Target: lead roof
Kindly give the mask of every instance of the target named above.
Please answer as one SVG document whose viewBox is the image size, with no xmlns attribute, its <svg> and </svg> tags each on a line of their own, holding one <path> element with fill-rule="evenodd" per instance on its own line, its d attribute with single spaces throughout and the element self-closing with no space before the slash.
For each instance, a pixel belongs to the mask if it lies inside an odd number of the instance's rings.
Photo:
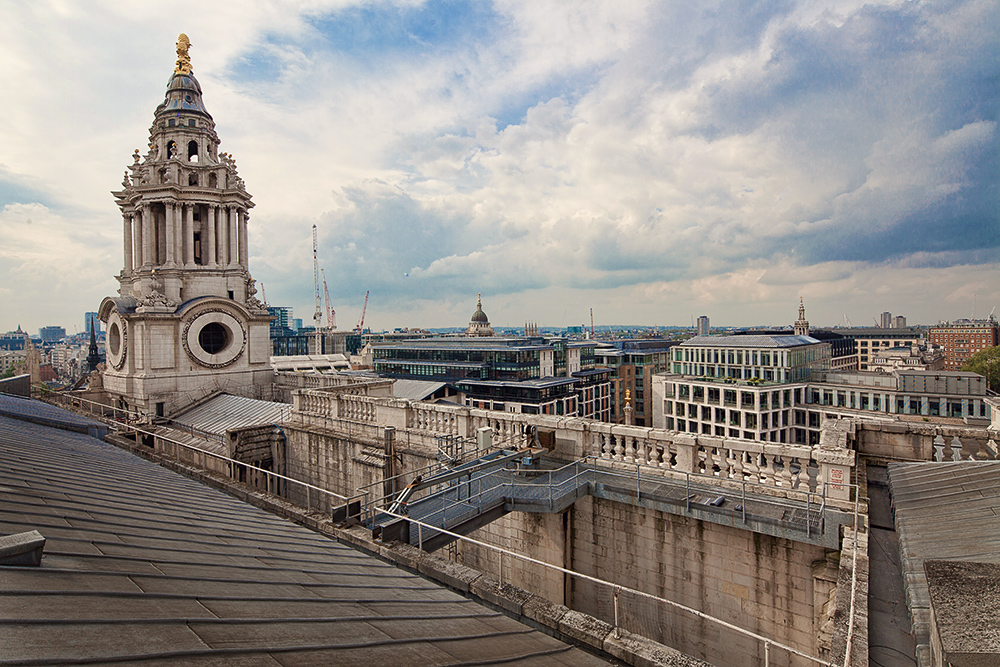
<svg viewBox="0 0 1000 667">
<path fill-rule="evenodd" d="M 41 567 L 0 567 L 0 666 L 30 661 L 35 665 L 128 663 L 278 665 L 323 664 L 350 665 L 451 665 L 466 664 L 595 665 L 607 663 L 420 577 L 390 565 L 89 436 L 0 416 L 0 535 L 37 529 L 47 538 Z"/>
</svg>

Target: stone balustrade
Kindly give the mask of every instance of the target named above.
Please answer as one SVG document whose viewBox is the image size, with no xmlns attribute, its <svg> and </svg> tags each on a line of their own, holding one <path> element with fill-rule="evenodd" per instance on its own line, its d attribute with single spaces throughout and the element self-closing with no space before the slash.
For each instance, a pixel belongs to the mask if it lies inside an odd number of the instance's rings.
<svg viewBox="0 0 1000 667">
<path fill-rule="evenodd" d="M 722 480 L 748 481 L 776 489 L 823 492 L 832 498 L 847 499 L 856 455 L 851 446 L 855 437 L 853 426 L 840 419 L 825 423 L 818 447 L 736 439 L 606 423 L 582 418 L 519 414 L 360 395 L 329 389 L 296 391 L 294 413 L 305 422 L 315 418 L 344 421 L 356 433 L 367 432 L 376 437 L 378 428 L 391 426 L 410 443 L 430 443 L 443 436 L 462 438 L 474 443 L 478 429 L 490 428 L 493 447 L 516 448 L 542 443 L 552 447 L 556 456 L 568 459 L 591 457 L 609 464 L 636 465 L 669 473 L 694 473 L 713 476 Z"/>
</svg>

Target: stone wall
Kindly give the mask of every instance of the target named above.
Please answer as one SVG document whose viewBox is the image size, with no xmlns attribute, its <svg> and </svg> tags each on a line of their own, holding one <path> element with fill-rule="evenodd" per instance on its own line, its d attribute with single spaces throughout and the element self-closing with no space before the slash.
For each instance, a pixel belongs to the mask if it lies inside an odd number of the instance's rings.
<svg viewBox="0 0 1000 667">
<path fill-rule="evenodd" d="M 859 454 L 872 457 L 900 461 L 965 460 L 993 460 L 999 458 L 997 448 L 998 433 L 985 428 L 965 426 L 956 426 L 927 423 L 898 422 L 894 423 L 859 421 L 856 430 L 856 443 Z"/>
<path fill-rule="evenodd" d="M 831 618 L 837 589 L 839 552 L 686 517 L 586 496 L 561 514 L 512 513 L 474 532 L 470 537 L 555 565 L 674 601 L 815 656 L 830 649 Z M 716 470 L 719 477 L 744 476 L 748 470 L 778 497 L 796 485 L 787 465 L 778 470 L 769 463 L 779 457 L 815 462 L 831 498 L 843 493 L 855 460 L 851 445 L 856 433 L 838 423 L 824 429 L 826 441 L 814 448 L 695 436 L 581 420 L 507 415 L 451 406 L 440 407 L 388 399 L 310 390 L 298 393 L 291 422 L 286 423 L 288 475 L 352 498 L 366 485 L 381 496 L 385 476 L 404 474 L 407 483 L 418 469 L 436 461 L 436 435 L 468 437 L 484 426 L 493 429 L 494 441 L 524 445 L 533 441 L 533 428 L 563 456 L 594 456 L 616 465 L 650 465 L 667 474 Z M 661 602 L 622 593 L 619 600 L 620 626 L 715 664 L 764 664 L 764 642 Z M 462 542 L 439 552 L 477 570 L 609 623 L 615 623 L 614 591 L 605 585 Z M 769 658 L 772 665 L 816 664 L 772 647 Z M 397 458 L 391 461 L 384 452 L 385 425 L 394 427 Z"/>
<path fill-rule="evenodd" d="M 812 654 L 817 655 L 817 626 L 822 610 L 815 609 L 814 598 L 827 599 L 836 581 L 814 575 L 814 563 L 826 563 L 827 553 L 823 548 L 643 508 L 587 497 L 577 502 L 573 509 L 569 565 L 576 571 L 666 598 Z M 621 624 L 626 628 L 718 665 L 763 663 L 763 646 L 758 641 L 660 603 L 627 598 L 620 601 Z M 614 616 L 613 599 L 606 588 L 579 578 L 571 581 L 568 606 L 611 622 Z M 776 649 L 771 651 L 771 665 L 798 664 Z"/>
</svg>

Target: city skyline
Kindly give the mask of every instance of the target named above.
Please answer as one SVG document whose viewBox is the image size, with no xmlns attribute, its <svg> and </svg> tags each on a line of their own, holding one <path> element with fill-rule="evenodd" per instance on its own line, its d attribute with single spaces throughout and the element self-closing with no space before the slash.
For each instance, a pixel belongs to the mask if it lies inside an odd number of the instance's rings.
<svg viewBox="0 0 1000 667">
<path fill-rule="evenodd" d="M 356 325 L 365 291 L 372 290 L 366 321 L 372 328 L 465 326 L 480 291 L 494 326 L 518 326 L 528 319 L 553 328 L 584 324 L 593 308 L 596 324 L 679 325 L 706 314 L 714 326 L 791 324 L 801 295 L 813 326 L 864 325 L 888 310 L 914 324 L 985 315 L 1000 302 L 996 89 L 988 64 L 997 62 L 996 8 L 986 1 L 934 5 L 827 3 L 807 8 L 722 3 L 694 8 L 640 4 L 524 5 L 464 3 L 314 3 L 290 6 L 221 3 L 205 10 L 183 1 L 166 21 L 156 8 L 113 2 L 76 4 L 3 4 L 2 82 L 13 95 L 0 137 L 0 331 L 71 325 L 117 289 L 113 277 L 122 267 L 122 226 L 112 197 L 134 148 L 143 148 L 153 110 L 162 100 L 178 32 L 189 34 L 193 67 L 227 152 L 233 153 L 256 204 L 250 222 L 250 270 L 274 305 L 287 305 L 308 322 L 313 310 L 311 225 L 319 226 L 320 254 L 341 330 Z"/>
</svg>

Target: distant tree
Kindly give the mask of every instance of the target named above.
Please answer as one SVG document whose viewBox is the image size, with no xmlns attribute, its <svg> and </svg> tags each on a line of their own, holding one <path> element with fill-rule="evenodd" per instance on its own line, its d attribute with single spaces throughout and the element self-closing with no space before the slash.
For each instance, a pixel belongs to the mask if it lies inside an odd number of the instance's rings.
<svg viewBox="0 0 1000 667">
<path fill-rule="evenodd" d="M 1000 346 L 994 346 L 976 353 L 971 356 L 961 370 L 973 372 L 983 375 L 986 379 L 989 389 L 1000 392 Z"/>
</svg>

